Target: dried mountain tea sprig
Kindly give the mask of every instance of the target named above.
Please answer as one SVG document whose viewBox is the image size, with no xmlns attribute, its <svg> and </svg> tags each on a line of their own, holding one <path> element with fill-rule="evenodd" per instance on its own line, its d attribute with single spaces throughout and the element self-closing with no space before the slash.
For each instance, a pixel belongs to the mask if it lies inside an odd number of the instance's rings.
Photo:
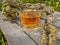
<svg viewBox="0 0 60 45">
<path fill-rule="evenodd" d="M 5 17 L 6 20 L 15 20 L 13 19 L 17 18 L 18 14 L 17 16 L 18 11 L 22 9 L 21 6 L 21 4 L 16 2 L 4 1 L 2 4 L 2 13 Z"/>
</svg>

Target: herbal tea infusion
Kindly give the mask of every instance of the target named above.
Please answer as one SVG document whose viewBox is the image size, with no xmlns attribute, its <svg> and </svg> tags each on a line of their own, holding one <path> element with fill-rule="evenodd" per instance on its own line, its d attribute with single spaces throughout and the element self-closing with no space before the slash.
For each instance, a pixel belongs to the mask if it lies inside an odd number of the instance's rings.
<svg viewBox="0 0 60 45">
<path fill-rule="evenodd" d="M 28 27 L 32 27 L 37 25 L 39 21 L 40 17 L 39 13 L 37 11 L 31 10 L 26 10 L 22 12 L 20 16 L 21 22 L 23 26 Z"/>
</svg>

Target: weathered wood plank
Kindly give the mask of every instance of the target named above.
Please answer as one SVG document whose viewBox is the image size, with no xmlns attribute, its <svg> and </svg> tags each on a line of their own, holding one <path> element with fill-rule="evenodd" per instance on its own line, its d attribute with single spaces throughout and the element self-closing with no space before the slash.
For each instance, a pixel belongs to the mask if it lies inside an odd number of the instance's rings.
<svg viewBox="0 0 60 45">
<path fill-rule="evenodd" d="M 34 43 L 35 42 L 30 39 L 24 32 L 21 31 L 22 30 L 21 27 L 17 26 L 17 24 L 12 24 L 12 23 L 6 21 L 6 22 L 4 22 L 2 21 L 2 16 L 0 15 L 0 25 L 2 27 L 2 30 L 9 44 L 9 45 L 37 45 Z M 38 45 L 41 45 L 40 40 L 41 40 L 41 32 L 39 31 L 37 33 L 34 34 L 31 33 L 31 34 L 29 34 L 38 43 Z M 60 27 L 60 20 L 59 19 L 60 18 L 60 13 L 55 13 L 55 16 L 53 17 L 58 18 L 56 22 L 53 23 L 57 26 L 58 25 L 58 27 Z M 60 31 L 57 31 L 57 38 L 60 39 Z M 56 41 L 56 44 L 55 45 L 60 45 L 60 41 Z M 59 17 L 59 18 L 58 17 Z"/>
<path fill-rule="evenodd" d="M 22 29 L 20 29 L 15 25 L 17 24 L 11 24 L 13 23 L 7 22 L 8 21 L 3 22 L 1 17 L 2 17 L 0 13 L 0 25 L 3 32 L 9 44 L 10 45 L 37 45 L 25 34 L 23 34 L 25 33 L 20 30 Z"/>
<path fill-rule="evenodd" d="M 53 23 L 56 27 L 57 32 L 57 36 L 56 34 L 58 40 L 59 39 L 60 41 L 60 12 L 56 12 L 54 17 L 56 21 Z M 58 27 L 58 28 L 57 29 L 57 27 Z"/>
<path fill-rule="evenodd" d="M 29 34 L 37 43 L 38 45 L 42 45 L 41 42 L 41 31 L 38 32 Z"/>
<path fill-rule="evenodd" d="M 54 18 L 55 22 L 53 24 L 58 27 L 60 27 L 60 12 L 56 12 L 54 17 L 55 19 Z"/>
<path fill-rule="evenodd" d="M 34 34 L 35 33 L 28 34 L 39 44 L 37 45 L 41 45 L 41 41 L 40 43 L 41 39 L 41 31 L 36 31 L 38 32 Z M 60 12 L 56 12 L 54 18 L 56 18 L 56 22 L 52 23 L 57 27 L 60 27 Z M 56 36 L 58 37 L 56 38 L 60 40 L 60 29 L 57 28 L 57 35 Z M 60 43 L 60 41 L 57 40 L 56 43 L 56 45 L 59 44 L 60 45 L 59 41 Z"/>
</svg>

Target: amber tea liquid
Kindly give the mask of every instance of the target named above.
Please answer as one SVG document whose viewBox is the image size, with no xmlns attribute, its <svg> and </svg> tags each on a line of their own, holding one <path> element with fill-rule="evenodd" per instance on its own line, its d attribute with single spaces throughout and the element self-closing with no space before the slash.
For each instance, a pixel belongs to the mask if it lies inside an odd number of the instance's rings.
<svg viewBox="0 0 60 45">
<path fill-rule="evenodd" d="M 26 27 L 31 27 L 36 26 L 40 18 L 40 16 L 38 16 L 38 13 L 33 11 L 29 11 L 27 12 L 23 12 L 20 16 L 21 24 Z"/>
</svg>

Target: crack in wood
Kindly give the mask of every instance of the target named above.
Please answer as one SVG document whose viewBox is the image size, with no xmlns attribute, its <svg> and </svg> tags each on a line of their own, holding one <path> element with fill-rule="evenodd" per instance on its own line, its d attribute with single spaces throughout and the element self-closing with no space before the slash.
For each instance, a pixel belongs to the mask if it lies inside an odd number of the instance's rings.
<svg viewBox="0 0 60 45">
<path fill-rule="evenodd" d="M 23 31 L 33 42 L 37 45 L 39 44 L 29 35 L 26 31 Z M 18 22 L 16 21 L 11 22 L 14 23 L 12 22 L 16 23 L 19 27 L 20 26 Z"/>
<path fill-rule="evenodd" d="M 28 33 L 24 31 L 25 34 L 37 45 L 39 44 L 28 34 Z"/>
</svg>

